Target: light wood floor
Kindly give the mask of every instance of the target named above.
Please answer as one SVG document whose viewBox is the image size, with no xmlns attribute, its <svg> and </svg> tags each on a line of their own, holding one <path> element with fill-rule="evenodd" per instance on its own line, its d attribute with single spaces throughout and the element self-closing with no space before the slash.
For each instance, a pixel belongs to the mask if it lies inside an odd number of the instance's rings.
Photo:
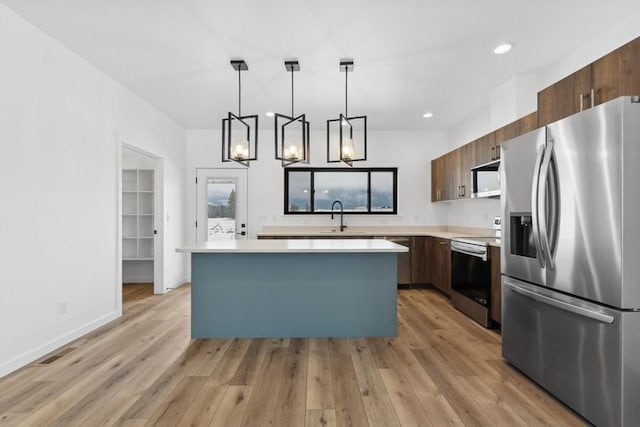
<svg viewBox="0 0 640 427">
<path fill-rule="evenodd" d="M 500 355 L 500 336 L 477 325 L 455 310 L 443 296 L 432 290 L 400 290 L 399 295 L 399 337 L 392 339 L 263 339 L 191 340 L 189 328 L 190 286 L 184 286 L 164 296 L 152 296 L 152 286 L 126 285 L 123 317 L 0 381 L 0 424 L 40 426 L 150 425 L 281 426 L 374 426 L 391 425 L 422 426 L 473 425 L 492 426 L 583 425 L 583 421 L 503 361 Z"/>
</svg>

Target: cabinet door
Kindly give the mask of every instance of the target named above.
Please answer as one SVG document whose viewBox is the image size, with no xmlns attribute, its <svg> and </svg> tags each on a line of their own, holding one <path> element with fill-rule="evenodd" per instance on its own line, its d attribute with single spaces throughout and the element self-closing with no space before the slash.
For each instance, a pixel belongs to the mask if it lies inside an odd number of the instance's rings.
<svg viewBox="0 0 640 427">
<path fill-rule="evenodd" d="M 495 144 L 497 147 L 504 142 L 508 141 L 516 136 L 517 122 L 516 121 L 504 126 L 500 128 L 493 132 L 495 135 Z M 499 159 L 499 147 L 495 156 Z"/>
<path fill-rule="evenodd" d="M 426 273 L 427 269 L 426 250 L 426 237 L 417 236 L 411 238 L 411 280 L 412 284 L 427 283 Z"/>
<path fill-rule="evenodd" d="M 433 284 L 447 295 L 450 295 L 451 287 L 451 260 L 449 240 L 447 239 L 436 238 L 436 262 L 437 276 L 438 282 Z"/>
<path fill-rule="evenodd" d="M 460 178 L 459 180 L 460 190 L 458 194 L 458 198 L 469 198 L 472 191 L 472 178 L 470 170 L 472 167 L 476 165 L 476 146 L 472 142 L 463 146 L 458 149 L 460 158 L 459 163 L 459 169 Z"/>
<path fill-rule="evenodd" d="M 491 280 L 490 316 L 493 321 L 501 323 L 501 283 L 500 260 L 500 248 L 492 246 L 489 249 Z"/>
<path fill-rule="evenodd" d="M 476 140 L 474 144 L 476 148 L 476 165 L 484 164 L 492 161 L 496 159 L 495 150 L 495 134 L 491 133 Z"/>
<path fill-rule="evenodd" d="M 445 190 L 443 200 L 453 200 L 458 198 L 461 186 L 460 179 L 461 157 L 461 152 L 459 148 L 446 155 L 446 162 L 445 181 L 446 179 Z"/>
<path fill-rule="evenodd" d="M 538 127 L 551 123 L 578 112 L 591 106 L 591 102 L 590 95 L 592 86 L 592 66 L 588 65 L 554 84 L 544 89 L 538 93 Z M 582 106 L 580 96 L 582 94 Z"/>
<path fill-rule="evenodd" d="M 515 122 L 516 124 L 514 137 L 519 136 L 534 130 L 538 127 L 538 116 L 537 111 L 524 116 Z"/>
<path fill-rule="evenodd" d="M 429 283 L 433 284 L 436 276 L 435 271 L 436 262 L 435 243 L 435 238 L 428 236 L 424 238 L 424 254 L 423 261 L 425 266 L 425 270 L 424 275 L 425 283 Z"/>
<path fill-rule="evenodd" d="M 442 195 L 443 197 L 444 172 L 445 170 L 445 157 L 440 157 L 431 161 L 431 201 L 435 202 L 443 200 Z"/>
<path fill-rule="evenodd" d="M 620 96 L 627 95 L 640 95 L 640 37 L 609 53 L 593 63 L 593 86 L 595 90 L 595 105 L 600 104 Z"/>
</svg>

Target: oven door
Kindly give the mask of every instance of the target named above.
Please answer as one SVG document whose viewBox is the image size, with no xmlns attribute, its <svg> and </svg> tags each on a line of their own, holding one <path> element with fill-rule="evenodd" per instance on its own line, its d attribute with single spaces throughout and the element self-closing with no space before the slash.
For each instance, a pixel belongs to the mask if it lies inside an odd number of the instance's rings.
<svg viewBox="0 0 640 427">
<path fill-rule="evenodd" d="M 461 252 L 454 249 L 454 245 L 452 243 L 451 260 L 451 284 L 452 292 L 451 299 L 454 306 L 471 318 L 486 327 L 490 327 L 490 318 L 489 307 L 491 283 L 490 263 L 486 258 L 486 252 L 484 256 L 472 255 L 468 252 Z"/>
</svg>

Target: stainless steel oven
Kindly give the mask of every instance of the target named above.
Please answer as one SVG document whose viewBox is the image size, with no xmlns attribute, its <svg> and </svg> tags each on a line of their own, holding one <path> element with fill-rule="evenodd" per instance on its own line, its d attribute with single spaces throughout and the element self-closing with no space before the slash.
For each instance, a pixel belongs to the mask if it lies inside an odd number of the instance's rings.
<svg viewBox="0 0 640 427">
<path fill-rule="evenodd" d="M 490 326 L 491 275 L 489 258 L 488 241 L 496 240 L 494 236 L 489 238 L 452 238 L 451 243 L 451 285 L 452 293 L 451 298 L 453 306 L 471 318 L 486 327 Z"/>
</svg>

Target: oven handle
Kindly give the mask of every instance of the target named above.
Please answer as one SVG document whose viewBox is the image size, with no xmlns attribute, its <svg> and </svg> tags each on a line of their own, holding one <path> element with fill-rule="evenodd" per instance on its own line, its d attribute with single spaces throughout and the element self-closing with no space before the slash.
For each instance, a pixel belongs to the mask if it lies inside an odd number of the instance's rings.
<svg viewBox="0 0 640 427">
<path fill-rule="evenodd" d="M 451 250 L 457 252 L 476 257 L 480 258 L 484 261 L 487 261 L 487 251 L 485 250 L 473 251 L 475 250 L 469 250 L 463 249 L 459 247 L 456 247 L 452 245 L 452 246 Z"/>
</svg>

